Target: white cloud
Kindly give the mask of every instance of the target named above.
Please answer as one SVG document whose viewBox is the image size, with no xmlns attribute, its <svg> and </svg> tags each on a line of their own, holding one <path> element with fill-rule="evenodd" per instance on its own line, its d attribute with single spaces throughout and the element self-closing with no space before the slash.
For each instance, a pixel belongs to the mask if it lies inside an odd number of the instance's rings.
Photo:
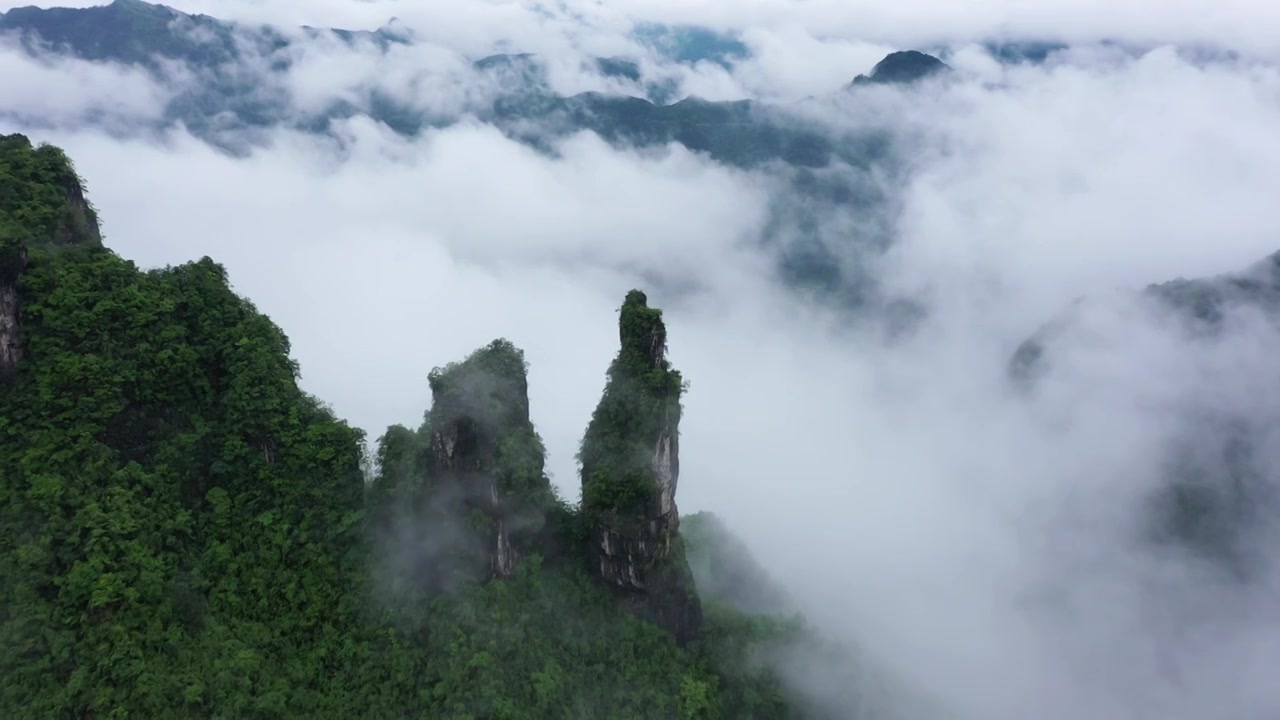
<svg viewBox="0 0 1280 720">
<path fill-rule="evenodd" d="M 0 112 L 15 113 L 46 122 L 75 122 L 94 114 L 107 114 L 127 120 L 151 120 L 160 118 L 171 92 L 140 69 L 111 64 L 92 63 L 50 55 L 32 57 L 24 52 L 16 37 L 10 34 L 0 34 L 0 76 L 6 79 L 0 86 Z"/>
<path fill-rule="evenodd" d="M 908 122 L 940 127 L 936 161 L 917 177 L 908 200 L 915 209 L 905 219 L 900 278 L 909 285 L 952 284 L 947 296 L 989 282 L 1036 285 L 1017 290 L 1059 307 L 1076 295 L 1118 285 L 1135 286 L 1173 277 L 1238 269 L 1275 249 L 1280 212 L 1266 200 L 1275 184 L 1280 145 L 1266 130 L 1280 119 L 1280 77 L 1274 69 L 1219 67 L 1197 69 L 1163 49 L 1117 69 L 1096 72 L 1088 66 L 1060 66 L 1045 72 L 1023 69 L 1008 72 L 1005 89 L 995 93 L 972 85 L 910 112 Z M 1024 320 L 1045 316 L 1052 308 L 1036 304 Z"/>
<path fill-rule="evenodd" d="M 744 33 L 744 41 L 751 50 L 751 57 L 735 68 L 735 76 L 749 88 L 747 96 L 786 102 L 809 96 L 827 95 L 849 83 L 857 74 L 866 72 L 887 54 L 899 48 L 883 44 L 832 39 L 818 39 L 803 28 L 794 25 L 768 29 L 754 27 Z"/>
<path fill-rule="evenodd" d="M 475 104 L 479 98 L 492 93 L 493 89 L 477 87 L 477 79 L 468 61 L 450 49 L 424 42 L 407 45 L 392 45 L 385 53 L 366 40 L 347 45 L 334 35 L 322 34 L 312 39 L 296 35 L 289 53 L 293 64 L 283 77 L 296 109 L 303 113 L 322 113 L 336 102 L 344 101 L 363 108 L 370 107 L 370 93 L 378 91 L 397 99 L 406 105 L 435 116 L 454 117 Z M 263 68 L 263 75 L 271 74 Z"/>
</svg>

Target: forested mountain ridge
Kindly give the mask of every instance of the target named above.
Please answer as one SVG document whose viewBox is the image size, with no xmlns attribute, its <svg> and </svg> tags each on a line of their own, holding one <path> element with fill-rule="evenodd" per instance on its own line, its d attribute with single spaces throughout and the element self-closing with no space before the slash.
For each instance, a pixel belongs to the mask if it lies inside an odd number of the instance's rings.
<svg viewBox="0 0 1280 720">
<path fill-rule="evenodd" d="M 451 124 L 467 113 L 498 127 L 511 136 L 545 149 L 551 140 L 586 129 L 620 145 L 649 146 L 675 142 L 731 165 L 752 166 L 779 160 L 802 167 L 820 168 L 837 161 L 864 165 L 881 160 L 883 137 L 839 138 L 823 127 L 788 116 L 785 108 L 751 100 L 720 102 L 676 95 L 672 77 L 646 77 L 635 57 L 586 58 L 582 71 L 615 81 L 615 90 L 560 95 L 550 87 L 544 60 L 529 53 L 505 53 L 471 60 L 468 76 L 458 81 L 469 86 L 470 99 L 462 108 L 450 108 L 431 98 L 410 98 L 381 87 L 337 95 L 321 108 L 294 108 L 289 87 L 279 85 L 279 75 L 306 61 L 305 41 L 329 41 L 342 47 L 384 55 L 414 44 L 413 35 L 393 22 L 374 31 L 277 27 L 229 22 L 138 0 L 116 0 L 108 5 L 84 8 L 16 8 L 0 15 L 0 33 L 10 33 L 29 54 L 56 53 L 95 62 L 109 62 L 138 67 L 167 84 L 174 66 L 188 70 L 167 101 L 161 124 L 179 123 L 213 144 L 235 152 L 246 151 L 244 130 L 283 126 L 323 133 L 339 120 L 363 114 L 407 136 Z M 636 41 L 679 62 L 713 61 L 727 66 L 747 52 L 747 47 L 704 30 L 644 26 L 634 30 Z M 922 76 L 913 70 L 892 73 L 896 54 L 946 65 L 922 53 L 896 53 L 872 73 L 878 83 L 905 83 Z"/>
<path fill-rule="evenodd" d="M 225 270 L 211 259 L 145 272 L 103 246 L 74 169 L 62 151 L 11 135 L 0 140 L 0 212 L 8 318 L 20 348 L 0 386 L 0 646 L 0 705 L 9 717 L 738 718 L 824 717 L 792 700 L 764 659 L 769 650 L 803 641 L 803 628 L 792 620 L 739 614 L 714 601 L 705 603 L 700 624 L 681 626 L 679 638 L 635 612 L 634 600 L 598 577 L 598 517 L 556 497 L 543 473 L 544 451 L 528 417 L 525 364 L 519 350 L 502 339 L 431 375 L 433 405 L 419 431 L 391 427 L 378 445 L 372 479 L 363 471 L 364 437 L 300 389 L 285 333 L 230 289 Z M 689 578 L 682 554 L 672 552 L 652 566 Z M 625 433 L 628 416 L 596 418 L 592 427 Z M 699 603 L 691 586 L 679 603 Z"/>
</svg>

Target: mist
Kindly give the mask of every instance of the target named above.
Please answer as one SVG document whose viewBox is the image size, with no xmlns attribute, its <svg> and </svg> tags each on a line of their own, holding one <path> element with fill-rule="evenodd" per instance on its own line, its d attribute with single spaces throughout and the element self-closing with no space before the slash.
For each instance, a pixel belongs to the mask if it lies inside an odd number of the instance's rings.
<svg viewBox="0 0 1280 720">
<path fill-rule="evenodd" d="M 920 302 L 925 315 L 906 335 L 886 336 L 877 319 L 814 300 L 782 284 L 760 244 L 776 175 L 724 167 L 680 147 L 641 151 L 612 147 L 590 133 L 564 139 L 554 156 L 533 150 L 474 120 L 406 139 L 362 117 L 341 122 L 336 140 L 275 128 L 246 157 L 229 156 L 175 126 L 153 135 L 124 137 L 69 121 L 36 127 L 10 117 L 0 127 L 65 147 L 85 179 L 110 248 L 147 268 L 210 256 L 227 266 L 233 284 L 290 335 L 305 387 L 374 439 L 392 422 L 417 427 L 430 401 L 426 373 L 502 336 L 526 351 L 533 419 L 547 446 L 553 483 L 567 500 L 579 495 L 574 455 L 616 348 L 616 310 L 628 288 L 642 287 L 666 314 L 671 360 L 687 379 L 678 501 L 682 513 L 711 510 L 737 532 L 822 634 L 851 647 L 893 687 L 868 699 L 886 717 L 1024 718 L 1264 718 L 1280 713 L 1272 670 L 1280 661 L 1280 561 L 1261 552 L 1242 578 L 1190 550 L 1153 541 L 1146 527 L 1173 453 L 1217 453 L 1209 417 L 1247 418 L 1260 447 L 1254 470 L 1274 487 L 1280 419 L 1279 331 L 1268 317 L 1236 307 L 1215 336 L 1198 336 L 1136 291 L 1151 283 L 1237 271 L 1280 249 L 1280 71 L 1260 61 L 1199 62 L 1166 45 L 1129 59 L 1086 43 L 1042 66 L 1002 67 L 972 43 L 1003 27 L 1030 34 L 1056 25 L 1070 38 L 1211 43 L 1257 52 L 1280 29 L 1277 11 L 1240 0 L 1207 10 L 1187 1 L 1144 17 L 1140 1 L 1111 17 L 1098 5 L 1047 4 L 1032 12 L 996 2 L 922 21 L 920 2 L 846 11 L 831 4 L 656 4 L 526 22 L 528 7 L 477 3 L 450 12 L 443 27 L 395 6 L 393 14 L 440 46 L 439 71 L 464 73 L 457 59 L 504 40 L 577 68 L 586 28 L 618 30 L 599 44 L 622 47 L 628 17 L 743 26 L 757 55 L 732 69 L 666 67 L 687 92 L 773 98 L 835 92 L 897 42 L 951 37 L 956 82 L 824 100 L 803 112 L 837 129 L 892 123 L 908 173 L 890 212 L 893 245 L 866 258 L 886 292 Z M 152 80 L 119 68 L 68 61 L 40 70 L 66 93 L 40 94 L 34 84 L 1 90 L 5 107 L 51 118 L 77 118 L 114 98 L 130 114 L 147 118 L 182 79 Z M 228 4 L 189 3 L 176 7 L 263 21 L 376 28 L 390 13 L 388 4 Z M 1082 298 L 1090 298 L 1049 349 L 1050 369 L 1031 392 L 1009 383 L 1009 360 L 1019 345 Z M 842 703 L 841 668 L 812 673 L 787 656 L 784 669 L 814 703 Z M 324 73 L 304 63 L 279 81 L 311 104 L 325 100 Z M 1252 547 L 1269 548 L 1280 530 L 1275 507 L 1263 506 L 1245 532 Z M 457 107 L 455 84 L 403 83 L 425 107 Z M 564 88 L 589 83 L 565 70 Z"/>
</svg>

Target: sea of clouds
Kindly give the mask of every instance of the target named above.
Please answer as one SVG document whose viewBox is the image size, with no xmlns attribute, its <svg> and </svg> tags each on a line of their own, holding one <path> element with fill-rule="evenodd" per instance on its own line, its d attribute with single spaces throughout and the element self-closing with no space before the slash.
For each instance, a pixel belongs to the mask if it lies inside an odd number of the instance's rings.
<svg viewBox="0 0 1280 720">
<path fill-rule="evenodd" d="M 676 146 L 655 151 L 613 147 L 589 133 L 567 138 L 550 157 L 471 119 L 407 139 L 361 116 L 338 124 L 335 138 L 267 128 L 253 152 L 236 158 L 175 127 L 139 134 L 120 130 L 163 118 L 165 102 L 199 75 L 178 67 L 165 75 L 0 47 L 0 128 L 64 146 L 85 178 L 111 248 L 147 268 L 211 256 L 228 267 L 233 284 L 289 334 L 305 386 L 374 438 L 391 422 L 417 426 L 430 400 L 426 372 L 501 336 L 527 352 L 532 410 L 562 496 L 577 498 L 574 454 L 617 346 L 616 311 L 627 289 L 642 286 L 667 315 L 672 360 L 688 379 L 678 500 L 682 511 L 713 510 L 738 532 L 824 635 L 853 644 L 935 717 L 975 719 L 1269 718 L 1280 714 L 1274 671 L 1280 657 L 1280 555 L 1263 556 L 1243 579 L 1192 553 L 1151 542 L 1143 530 L 1173 450 L 1217 452 L 1205 415 L 1247 416 L 1256 431 L 1256 474 L 1275 481 L 1280 337 L 1270 320 L 1239 310 L 1214 338 L 1195 338 L 1129 292 L 1154 282 L 1240 270 L 1280 248 L 1280 76 L 1271 39 L 1280 35 L 1280 8 L 1247 1 L 974 3 L 792 1 L 567 3 L 221 2 L 174 1 L 175 8 L 249 22 L 375 30 L 394 16 L 418 43 L 395 51 L 298 37 L 292 70 L 263 82 L 301 109 L 381 88 L 419 107 L 461 110 L 476 97 L 469 60 L 500 50 L 538 52 L 559 92 L 620 89 L 582 67 L 595 55 L 631 54 L 690 93 L 713 99 L 823 100 L 804 111 L 837 129 L 891 123 L 910 171 L 892 206 L 893 246 L 871 260 L 883 286 L 929 310 L 910 334 L 895 337 L 781 284 L 759 247 L 774 177 L 721 165 Z M 628 34 L 636 21 L 690 23 L 740 33 L 752 57 L 732 66 L 672 64 Z M 893 49 L 944 43 L 955 81 L 844 96 L 843 86 Z M 1081 297 L 1099 298 L 1053 351 L 1053 368 L 1032 394 L 1010 386 L 1007 363 L 1019 344 Z M 1042 65 L 1001 66 L 977 42 L 1026 37 L 1069 41 L 1074 47 Z M 1275 547 L 1277 513 L 1265 506 L 1248 534 L 1255 547 Z M 826 674 L 796 673 L 800 689 L 820 701 L 840 695 Z M 1207 62 L 1186 47 L 1233 49 L 1238 56 Z M 1142 52 L 1120 53 L 1100 40 L 1143 44 Z"/>
</svg>

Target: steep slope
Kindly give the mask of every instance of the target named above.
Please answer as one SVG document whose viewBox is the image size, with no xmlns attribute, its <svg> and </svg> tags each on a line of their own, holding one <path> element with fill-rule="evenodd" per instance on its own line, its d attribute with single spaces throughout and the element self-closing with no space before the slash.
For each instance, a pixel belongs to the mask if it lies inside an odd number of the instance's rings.
<svg viewBox="0 0 1280 720">
<path fill-rule="evenodd" d="M 40 717 L 107 715 L 115 708 L 192 713 L 213 705 L 246 717 L 284 701 L 278 687 L 307 680 L 286 670 L 272 677 L 262 667 L 289 668 L 296 639 L 308 637 L 322 657 L 333 650 L 323 639 L 335 627 L 349 554 L 358 539 L 354 522 L 362 494 L 360 436 L 299 390 L 283 333 L 227 288 L 224 270 L 210 260 L 146 273 L 101 247 L 73 170 L 59 150 L 6 138 L 0 225 L 27 238 L 27 261 L 16 281 L 22 357 L 10 382 L 0 386 L 0 634 L 7 651 L 0 662 L 0 705 Z"/>
<path fill-rule="evenodd" d="M 15 373 L 22 355 L 18 281 L 27 266 L 30 253 L 74 246 L 97 247 L 101 242 L 95 213 L 84 198 L 80 180 L 65 155 L 57 148 L 50 146 L 34 148 L 24 135 L 0 136 L 0 206 L 9 210 L 0 220 L 0 377 Z"/>
</svg>

